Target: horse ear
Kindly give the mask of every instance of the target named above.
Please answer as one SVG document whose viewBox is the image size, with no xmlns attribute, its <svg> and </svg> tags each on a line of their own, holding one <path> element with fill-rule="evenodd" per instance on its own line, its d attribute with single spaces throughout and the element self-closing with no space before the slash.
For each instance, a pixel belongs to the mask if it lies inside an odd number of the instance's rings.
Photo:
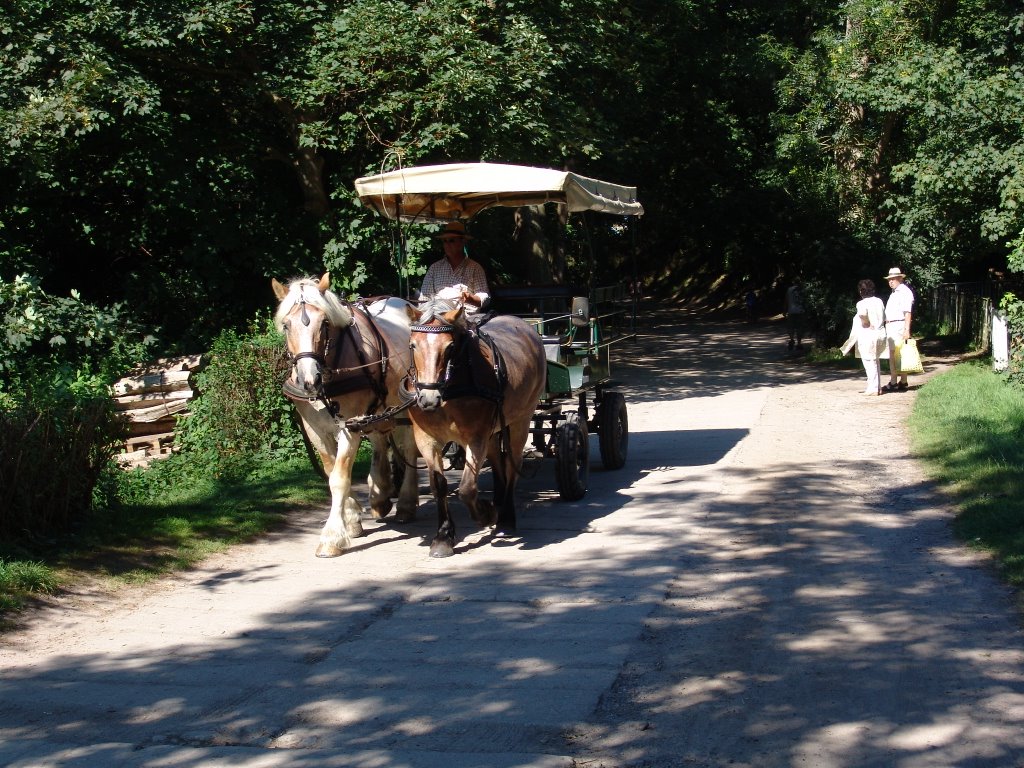
<svg viewBox="0 0 1024 768">
<path fill-rule="evenodd" d="M 288 294 L 288 288 L 273 277 L 271 282 L 274 293 L 278 300 L 283 300 Z"/>
<path fill-rule="evenodd" d="M 406 303 L 405 310 L 410 323 L 415 324 L 420 320 L 423 312 L 411 303 Z"/>
<path fill-rule="evenodd" d="M 457 309 L 445 313 L 444 317 L 447 324 L 452 325 L 456 325 L 460 323 L 465 313 L 464 305 L 460 304 Z"/>
<path fill-rule="evenodd" d="M 326 293 L 330 288 L 330 272 L 325 272 L 319 281 L 318 288 L 321 294 Z"/>
</svg>

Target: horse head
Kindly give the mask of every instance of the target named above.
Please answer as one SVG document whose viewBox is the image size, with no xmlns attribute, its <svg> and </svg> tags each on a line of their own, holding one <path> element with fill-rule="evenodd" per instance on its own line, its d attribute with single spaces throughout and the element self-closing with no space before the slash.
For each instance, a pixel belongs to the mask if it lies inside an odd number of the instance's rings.
<svg viewBox="0 0 1024 768">
<path fill-rule="evenodd" d="M 329 289 L 330 279 L 329 273 L 325 273 L 319 280 L 308 278 L 294 280 L 286 286 L 274 279 L 271 285 L 280 303 L 274 318 L 276 325 L 286 340 L 288 355 L 293 367 L 291 384 L 297 392 L 311 399 L 321 396 L 329 352 L 340 330 L 352 324 L 352 312 L 339 297 Z"/>
<path fill-rule="evenodd" d="M 445 299 L 435 298 L 428 301 L 420 311 L 418 320 L 410 327 L 410 343 L 416 405 L 424 411 L 433 411 L 440 407 L 444 399 L 444 394 L 459 347 L 466 337 L 467 322 L 463 305 Z"/>
</svg>

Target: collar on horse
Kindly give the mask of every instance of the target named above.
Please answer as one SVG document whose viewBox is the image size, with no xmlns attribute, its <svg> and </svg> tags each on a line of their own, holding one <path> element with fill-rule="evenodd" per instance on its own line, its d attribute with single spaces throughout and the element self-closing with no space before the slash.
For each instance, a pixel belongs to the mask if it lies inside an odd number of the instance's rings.
<svg viewBox="0 0 1024 768">
<path fill-rule="evenodd" d="M 323 381 L 314 399 L 293 384 L 290 377 L 282 385 L 283 393 L 292 400 L 320 400 L 334 417 L 339 417 L 340 407 L 333 398 L 366 389 L 372 390 L 375 396 L 367 411 L 366 416 L 373 414 L 384 404 L 387 394 L 386 380 L 388 369 L 389 351 L 386 341 L 363 302 L 348 304 L 352 314 L 352 322 L 345 329 L 323 326 L 324 352 L 311 351 L 288 356 L 292 363 L 304 358 L 313 358 L 321 364 Z M 371 360 L 364 349 L 365 334 L 369 334 L 370 345 L 377 353 Z M 303 301 L 301 320 L 307 326 L 309 321 Z"/>
<path fill-rule="evenodd" d="M 414 332 L 452 334 L 455 341 L 441 381 L 430 383 L 416 382 L 416 389 L 438 389 L 443 401 L 472 396 L 490 400 L 501 408 L 508 379 L 505 360 L 494 340 L 483 328 L 492 315 L 486 315 L 478 322 L 470 325 L 463 330 L 448 324 L 426 325 L 413 325 L 410 330 Z M 484 354 L 481 345 L 485 343 L 490 352 L 490 362 Z"/>
</svg>

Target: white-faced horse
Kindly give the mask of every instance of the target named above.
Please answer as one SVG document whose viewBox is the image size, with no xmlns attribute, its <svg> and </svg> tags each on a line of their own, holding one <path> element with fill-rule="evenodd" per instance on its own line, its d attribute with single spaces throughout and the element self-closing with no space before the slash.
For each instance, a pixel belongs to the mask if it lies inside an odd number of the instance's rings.
<svg viewBox="0 0 1024 768">
<path fill-rule="evenodd" d="M 467 456 L 457 494 L 479 525 L 497 524 L 499 532 L 516 529 L 514 492 L 538 400 L 546 385 L 546 360 L 540 335 L 528 324 L 515 316 L 498 316 L 477 325 L 468 322 L 462 307 L 438 297 L 425 304 L 411 329 L 416 406 L 410 410 L 416 442 L 430 473 L 430 484 L 438 509 L 438 531 L 429 549 L 432 557 L 452 556 L 457 535 L 447 504 L 447 482 L 443 472 L 442 455 L 445 444 L 453 441 L 464 448 Z M 494 504 L 478 498 L 477 478 L 485 458 L 489 460 L 494 476 Z"/>
<path fill-rule="evenodd" d="M 363 532 L 360 520 L 361 506 L 351 493 L 353 466 L 362 435 L 345 424 L 354 419 L 373 423 L 375 415 L 386 415 L 403 403 L 399 386 L 409 367 L 410 318 L 408 302 L 395 298 L 381 299 L 367 306 L 345 302 L 329 289 L 329 273 L 318 279 L 297 279 L 286 286 L 274 279 L 271 284 L 280 303 L 274 319 L 285 337 L 292 370 L 283 390 L 295 403 L 308 438 L 321 456 L 331 490 L 331 508 L 316 550 L 317 557 L 338 557 Z M 411 428 L 384 417 L 365 432 L 375 449 L 368 481 L 370 506 L 375 518 L 383 518 L 391 510 L 392 474 L 387 452 L 389 433 L 406 466 L 398 496 L 397 515 L 399 522 L 413 520 L 418 502 L 416 452 Z"/>
</svg>

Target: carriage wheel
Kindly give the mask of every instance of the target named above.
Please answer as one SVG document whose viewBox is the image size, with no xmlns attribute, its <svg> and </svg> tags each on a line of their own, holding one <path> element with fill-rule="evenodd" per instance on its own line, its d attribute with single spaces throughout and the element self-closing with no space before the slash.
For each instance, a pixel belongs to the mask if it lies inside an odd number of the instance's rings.
<svg viewBox="0 0 1024 768">
<path fill-rule="evenodd" d="M 585 424 L 579 420 L 577 414 L 569 414 L 567 420 L 556 426 L 556 455 L 555 460 L 556 482 L 560 497 L 563 501 L 573 501 L 581 499 L 586 493 L 589 475 L 589 442 Z"/>
<path fill-rule="evenodd" d="M 621 468 L 626 462 L 629 438 L 627 410 L 624 396 L 617 392 L 605 392 L 603 396 L 597 412 L 597 427 L 600 451 L 603 465 L 606 469 L 612 470 Z"/>
</svg>

